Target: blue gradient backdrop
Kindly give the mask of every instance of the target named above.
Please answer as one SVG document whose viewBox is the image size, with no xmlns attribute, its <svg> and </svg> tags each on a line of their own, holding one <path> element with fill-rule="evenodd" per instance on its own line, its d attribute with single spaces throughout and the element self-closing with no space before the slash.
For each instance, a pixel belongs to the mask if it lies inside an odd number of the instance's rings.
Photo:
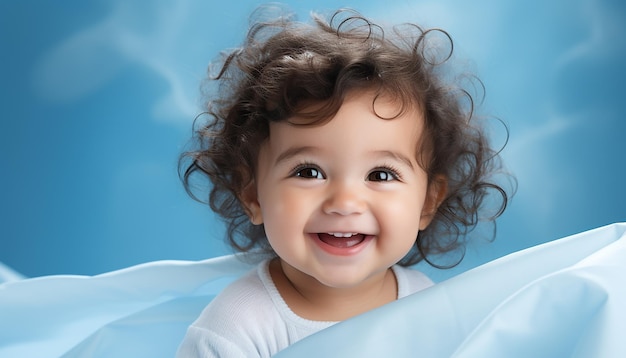
<svg viewBox="0 0 626 358">
<path fill-rule="evenodd" d="M 28 276 L 55 274 L 96 274 L 144 262 L 163 259 L 202 259 L 230 252 L 222 242 L 223 226 L 207 208 L 189 199 L 179 183 L 176 170 L 177 158 L 191 133 L 191 122 L 200 109 L 199 85 L 208 63 L 220 50 L 237 46 L 246 32 L 248 14 L 261 2 L 169 1 L 4 1 L 0 1 L 0 192 L 0 261 Z M 626 6 L 620 1 L 596 0 L 503 2 L 489 1 L 326 1 L 309 2 L 291 1 L 287 3 L 305 20 L 310 10 L 329 10 L 346 6 L 358 9 L 366 15 L 387 22 L 411 21 L 445 29 L 454 37 L 458 59 L 484 81 L 488 93 L 482 110 L 502 118 L 510 127 L 511 138 L 504 154 L 509 169 L 518 177 L 519 191 L 501 220 L 496 241 L 490 244 L 478 241 L 469 247 L 465 262 L 454 270 L 440 275 L 451 275 L 510 252 L 609 223 L 626 220 L 625 157 Z"/>
</svg>

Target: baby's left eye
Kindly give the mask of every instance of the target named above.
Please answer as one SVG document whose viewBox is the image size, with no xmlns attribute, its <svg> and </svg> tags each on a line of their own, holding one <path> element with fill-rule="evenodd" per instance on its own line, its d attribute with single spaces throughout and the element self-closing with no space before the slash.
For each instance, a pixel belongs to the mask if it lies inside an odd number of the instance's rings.
<svg viewBox="0 0 626 358">
<path fill-rule="evenodd" d="M 376 182 L 385 181 L 390 181 L 397 180 L 398 176 L 394 173 L 388 170 L 375 170 L 368 174 L 367 180 L 370 181 L 378 181 Z"/>
</svg>

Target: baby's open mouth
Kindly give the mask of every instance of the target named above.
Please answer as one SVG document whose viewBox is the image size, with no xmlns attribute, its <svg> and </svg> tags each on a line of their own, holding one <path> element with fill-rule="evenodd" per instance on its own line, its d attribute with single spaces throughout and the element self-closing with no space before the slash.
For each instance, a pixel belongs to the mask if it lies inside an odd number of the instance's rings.
<svg viewBox="0 0 626 358">
<path fill-rule="evenodd" d="M 358 233 L 318 233 L 318 236 L 321 241 L 331 246 L 339 248 L 349 248 L 357 245 L 364 241 L 366 235 Z"/>
</svg>

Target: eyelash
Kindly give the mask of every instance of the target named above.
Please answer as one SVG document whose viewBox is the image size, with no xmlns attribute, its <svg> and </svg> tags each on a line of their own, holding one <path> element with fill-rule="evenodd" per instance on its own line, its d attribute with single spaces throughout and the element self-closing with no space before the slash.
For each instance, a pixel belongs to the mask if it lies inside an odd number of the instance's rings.
<svg viewBox="0 0 626 358">
<path fill-rule="evenodd" d="M 307 162 L 303 162 L 305 163 L 298 164 L 291 172 L 290 176 L 295 177 L 300 177 L 306 179 L 316 179 L 318 178 L 308 177 L 310 176 L 305 177 L 301 175 L 302 170 L 311 169 L 316 171 L 324 178 L 326 178 L 324 174 L 318 166 L 312 163 Z"/>
<path fill-rule="evenodd" d="M 402 178 L 397 169 L 392 166 L 386 165 L 375 168 L 367 174 L 367 180 L 378 182 L 393 181 L 395 180 L 402 181 Z M 308 170 L 312 170 L 316 171 L 318 175 L 321 175 L 322 179 L 325 179 L 325 175 L 321 169 L 317 165 L 307 162 L 299 164 L 291 171 L 290 176 L 293 177 L 299 177 L 305 179 L 321 179 L 316 176 L 303 176 L 301 171 Z M 370 176 L 374 173 L 378 173 L 382 172 L 391 176 L 391 180 L 370 180 Z"/>
<path fill-rule="evenodd" d="M 390 175 L 391 176 L 391 180 L 374 180 L 377 181 L 392 181 L 396 180 L 398 181 L 402 181 L 402 178 L 397 169 L 393 167 L 388 165 L 383 165 L 385 166 L 378 167 L 373 170 L 369 173 L 368 174 L 368 179 L 373 173 L 382 172 L 383 172 Z"/>
</svg>

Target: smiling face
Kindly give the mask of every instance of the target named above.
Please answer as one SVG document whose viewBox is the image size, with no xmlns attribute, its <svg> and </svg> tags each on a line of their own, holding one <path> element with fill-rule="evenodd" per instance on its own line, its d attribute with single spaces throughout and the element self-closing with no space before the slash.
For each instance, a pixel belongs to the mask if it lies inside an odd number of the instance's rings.
<svg viewBox="0 0 626 358">
<path fill-rule="evenodd" d="M 388 268 L 400 261 L 410 250 L 416 239 L 419 230 L 428 226 L 442 190 L 429 188 L 427 175 L 418 160 L 418 142 L 423 130 L 423 119 L 421 113 L 415 110 L 406 112 L 394 119 L 383 119 L 379 117 L 392 117 L 398 113 L 398 105 L 383 97 L 377 98 L 373 109 L 374 93 L 357 91 L 347 98 L 335 116 L 321 126 L 297 126 L 287 122 L 271 123 L 269 136 L 260 149 L 256 179 L 256 193 L 249 193 L 246 203 L 254 224 L 263 224 L 270 244 L 280 258 L 285 275 L 293 282 L 312 278 L 326 287 L 351 288 L 383 276 Z"/>
</svg>

